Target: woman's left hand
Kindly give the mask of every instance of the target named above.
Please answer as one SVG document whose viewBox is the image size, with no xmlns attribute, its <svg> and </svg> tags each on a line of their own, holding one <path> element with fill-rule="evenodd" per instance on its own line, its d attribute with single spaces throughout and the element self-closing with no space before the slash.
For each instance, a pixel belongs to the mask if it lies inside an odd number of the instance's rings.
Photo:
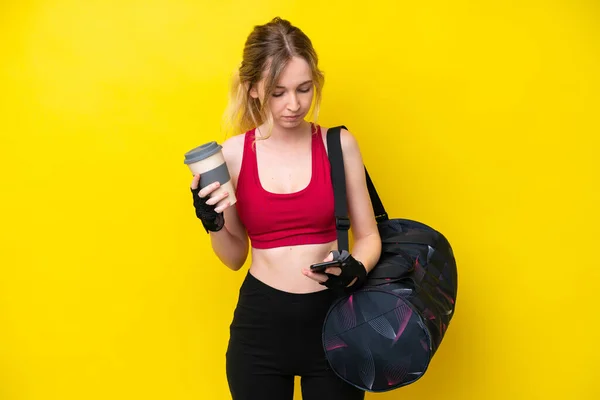
<svg viewBox="0 0 600 400">
<path fill-rule="evenodd" d="M 335 260 L 341 262 L 341 267 L 329 267 L 322 273 L 317 273 L 313 272 L 308 269 L 302 269 L 304 275 L 330 288 L 355 290 L 361 286 L 365 282 L 367 275 L 367 271 L 363 264 L 354 258 L 350 253 L 345 250 L 339 251 L 333 250 L 324 260 L 324 262 Z"/>
<path fill-rule="evenodd" d="M 325 274 L 329 274 L 337 276 L 341 275 L 341 268 L 337 267 L 327 267 L 324 272 L 317 273 L 310 270 L 310 268 L 303 268 L 302 273 L 306 276 L 322 284 L 326 282 L 330 278 Z M 331 251 L 328 256 L 322 262 L 326 262 L 333 261 L 334 256 Z"/>
</svg>

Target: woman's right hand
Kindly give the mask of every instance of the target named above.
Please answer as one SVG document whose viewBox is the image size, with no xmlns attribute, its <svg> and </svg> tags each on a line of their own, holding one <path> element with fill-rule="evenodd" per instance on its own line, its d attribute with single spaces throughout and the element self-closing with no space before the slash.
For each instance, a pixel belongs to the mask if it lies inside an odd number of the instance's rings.
<svg viewBox="0 0 600 400">
<path fill-rule="evenodd" d="M 222 201 L 229 196 L 229 193 L 225 191 L 216 195 L 211 196 L 212 193 L 220 187 L 219 182 L 215 182 L 207 186 L 200 190 L 198 190 L 200 178 L 200 174 L 195 174 L 190 187 L 193 192 L 197 193 L 197 196 L 200 198 L 206 199 L 205 204 L 212 206 L 219 205 L 214 208 L 214 212 L 221 213 L 230 206 L 230 201 Z"/>
<path fill-rule="evenodd" d="M 201 189 L 199 187 L 200 175 L 196 174 L 193 179 L 190 187 L 193 197 L 193 203 L 196 213 L 197 218 L 199 218 L 207 232 L 211 231 L 214 232 L 221 230 L 224 225 L 224 218 L 223 211 L 230 206 L 230 201 L 224 201 L 229 194 L 225 192 L 210 196 L 210 195 L 221 186 L 217 181 Z"/>
</svg>

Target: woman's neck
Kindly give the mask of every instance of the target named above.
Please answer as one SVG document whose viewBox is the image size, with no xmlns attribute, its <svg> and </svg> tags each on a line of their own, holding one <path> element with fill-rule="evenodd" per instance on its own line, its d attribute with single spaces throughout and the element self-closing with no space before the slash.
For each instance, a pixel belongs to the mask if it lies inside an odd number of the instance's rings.
<svg viewBox="0 0 600 400">
<path fill-rule="evenodd" d="M 304 142 L 307 136 L 312 135 L 312 123 L 304 121 L 296 127 L 292 128 L 285 128 L 275 125 L 274 125 L 270 134 L 267 140 L 274 145 L 281 145 L 285 146 L 290 145 L 294 145 L 300 142 Z M 266 136 L 269 134 L 268 129 L 265 124 L 264 124 L 257 128 L 257 137 Z"/>
</svg>

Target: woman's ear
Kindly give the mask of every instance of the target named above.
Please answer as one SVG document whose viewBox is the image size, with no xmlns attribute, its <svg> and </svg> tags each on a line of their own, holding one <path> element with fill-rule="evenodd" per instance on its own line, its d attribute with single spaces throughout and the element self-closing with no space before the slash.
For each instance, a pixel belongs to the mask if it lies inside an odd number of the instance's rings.
<svg viewBox="0 0 600 400">
<path fill-rule="evenodd" d="M 249 94 L 252 98 L 257 99 L 259 96 L 258 89 L 257 91 L 256 85 L 251 85 L 250 87 Z M 247 85 L 250 85 L 248 82 Z"/>
</svg>

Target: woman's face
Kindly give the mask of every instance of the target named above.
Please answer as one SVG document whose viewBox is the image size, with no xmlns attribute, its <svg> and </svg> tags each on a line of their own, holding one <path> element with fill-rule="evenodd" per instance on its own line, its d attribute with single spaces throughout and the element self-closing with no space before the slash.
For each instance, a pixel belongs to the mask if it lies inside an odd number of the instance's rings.
<svg viewBox="0 0 600 400">
<path fill-rule="evenodd" d="M 287 64 L 282 72 L 270 99 L 268 99 L 271 112 L 273 116 L 274 123 L 284 128 L 292 128 L 301 124 L 310 109 L 312 103 L 314 92 L 314 87 L 312 79 L 312 74 L 309 65 L 303 58 L 297 57 L 293 57 Z M 252 97 L 261 99 L 261 102 L 264 101 L 264 79 L 259 82 L 257 88 L 253 88 L 250 93 Z"/>
</svg>

